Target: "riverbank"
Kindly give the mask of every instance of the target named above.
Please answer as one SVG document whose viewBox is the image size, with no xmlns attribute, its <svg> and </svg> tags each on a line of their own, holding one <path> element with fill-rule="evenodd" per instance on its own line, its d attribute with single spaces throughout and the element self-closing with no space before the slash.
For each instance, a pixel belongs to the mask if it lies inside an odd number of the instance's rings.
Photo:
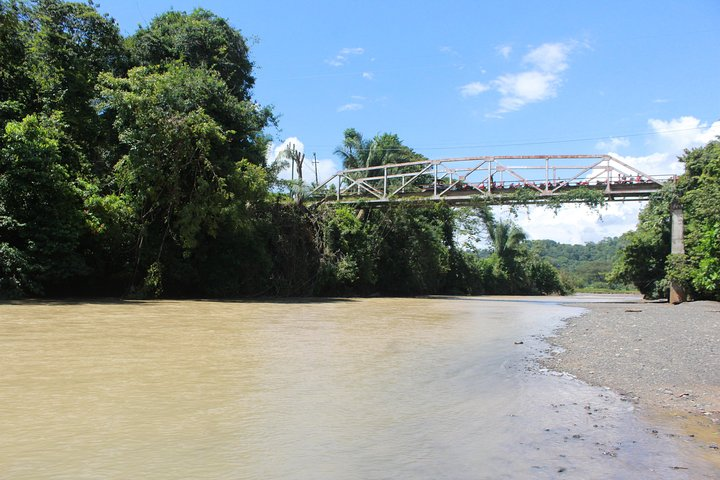
<svg viewBox="0 0 720 480">
<path fill-rule="evenodd" d="M 551 356 L 543 361 L 544 366 L 555 371 L 566 372 L 590 384 L 612 388 L 634 404 L 640 413 L 652 422 L 668 426 L 702 449 L 702 454 L 720 466 L 720 343 L 720 302 L 692 302 L 674 306 L 670 304 L 622 301 L 615 303 L 595 303 L 571 304 L 589 309 L 587 314 L 567 320 L 565 327 L 558 331 L 549 340 L 554 347 Z"/>
</svg>

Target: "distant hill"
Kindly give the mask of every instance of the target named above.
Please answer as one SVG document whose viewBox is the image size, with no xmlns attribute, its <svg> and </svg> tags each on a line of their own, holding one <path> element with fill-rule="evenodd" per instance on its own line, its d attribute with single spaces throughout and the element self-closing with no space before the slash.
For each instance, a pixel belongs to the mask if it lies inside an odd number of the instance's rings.
<svg viewBox="0 0 720 480">
<path fill-rule="evenodd" d="M 549 261 L 559 270 L 565 279 L 570 281 L 577 289 L 593 289 L 598 290 L 605 289 L 618 290 L 627 289 L 625 285 L 610 284 L 604 277 L 612 270 L 613 262 L 618 251 L 623 245 L 624 237 L 610 237 L 596 243 L 592 242 L 582 245 L 563 244 L 552 240 L 534 240 L 528 241 L 528 246 L 539 255 Z"/>
</svg>

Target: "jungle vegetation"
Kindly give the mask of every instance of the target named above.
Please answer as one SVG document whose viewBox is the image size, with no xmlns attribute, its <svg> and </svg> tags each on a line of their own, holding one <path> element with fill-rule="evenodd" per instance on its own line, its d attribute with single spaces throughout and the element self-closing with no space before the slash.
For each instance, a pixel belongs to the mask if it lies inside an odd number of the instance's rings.
<svg viewBox="0 0 720 480">
<path fill-rule="evenodd" d="M 640 215 L 637 229 L 624 235 L 624 244 L 610 276 L 611 280 L 633 283 L 647 298 L 667 298 L 669 285 L 672 280 L 682 286 L 691 298 L 720 300 L 720 141 L 716 139 L 701 147 L 685 151 L 679 160 L 685 164 L 685 173 L 680 176 L 676 184 L 668 184 L 653 196 Z M 671 254 L 670 241 L 670 210 L 672 205 L 681 206 L 684 213 L 684 254 Z"/>
<path fill-rule="evenodd" d="M 493 260 L 481 261 L 457 247 L 455 238 L 456 212 L 442 204 L 421 208 L 402 205 L 384 210 L 326 206 L 309 208 L 289 196 L 299 196 L 277 179 L 278 165 L 268 164 L 265 154 L 271 137 L 265 132 L 276 124 L 275 113 L 252 99 L 253 66 L 245 38 L 225 20 L 202 8 L 189 13 L 172 11 L 162 14 L 128 38 L 121 37 L 117 24 L 93 5 L 55 0 L 20 1 L 0 0 L 0 269 L 0 297 L 42 296 L 223 297 L 250 295 L 326 295 L 515 292 L 547 293 L 561 288 L 555 271 L 537 258 L 527 269 L 516 254 L 522 250 L 512 235 Z M 389 132 L 367 140 L 355 129 L 348 129 L 336 153 L 348 167 L 422 158 Z"/>
<path fill-rule="evenodd" d="M 564 281 L 578 291 L 602 292 L 607 291 L 634 290 L 634 286 L 618 281 L 611 281 L 608 277 L 612 271 L 615 259 L 619 251 L 625 244 L 625 237 L 609 237 L 597 242 L 589 242 L 585 244 L 564 244 L 551 240 L 531 240 L 529 247 L 541 257 L 547 259 L 552 265 L 558 269 Z"/>
<path fill-rule="evenodd" d="M 253 100 L 253 67 L 246 38 L 224 19 L 207 10 L 163 13 L 129 37 L 122 37 L 114 20 L 98 12 L 94 4 L 44 0 L 0 0 L 0 297 L 121 296 L 138 298 L 339 295 L 385 295 L 513 293 L 543 294 L 569 291 L 555 267 L 533 249 L 517 226 L 494 219 L 487 205 L 458 210 L 441 203 L 423 207 L 402 204 L 379 208 L 303 204 L 302 185 L 290 185 L 277 179 L 279 165 L 265 158 L 277 113 Z M 423 159 L 391 132 L 368 138 L 349 128 L 335 151 L 346 167 Z M 701 255 L 717 251 L 717 225 L 690 228 L 696 246 L 672 272 L 696 272 L 686 280 L 694 285 L 699 271 L 717 275 L 718 266 Z M 494 251 L 484 259 L 457 240 L 473 224 L 491 238 Z M 717 292 L 717 283 L 696 280 L 700 292 Z M 618 270 L 617 278 L 630 279 L 635 269 Z M 689 200 L 695 184 L 678 187 Z M 623 251 L 628 266 L 634 250 Z M 663 267 L 646 275 L 664 274 Z M 631 239 L 628 248 L 643 244 Z"/>
</svg>

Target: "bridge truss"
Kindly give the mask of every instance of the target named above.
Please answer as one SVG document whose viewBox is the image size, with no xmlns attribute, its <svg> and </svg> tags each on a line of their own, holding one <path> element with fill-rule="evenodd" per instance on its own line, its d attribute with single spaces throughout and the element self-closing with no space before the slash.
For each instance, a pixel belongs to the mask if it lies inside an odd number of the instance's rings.
<svg viewBox="0 0 720 480">
<path fill-rule="evenodd" d="M 341 170 L 314 189 L 309 196 L 316 201 L 339 203 L 366 203 L 381 204 L 399 201 L 444 201 L 455 204 L 470 204 L 481 198 L 491 204 L 512 203 L 545 203 L 558 196 L 573 202 L 571 192 L 584 189 L 602 192 L 607 201 L 635 201 L 646 200 L 665 183 L 676 179 L 675 175 L 653 175 L 647 174 L 609 155 L 533 155 L 529 156 L 488 156 L 438 159 Z"/>
</svg>

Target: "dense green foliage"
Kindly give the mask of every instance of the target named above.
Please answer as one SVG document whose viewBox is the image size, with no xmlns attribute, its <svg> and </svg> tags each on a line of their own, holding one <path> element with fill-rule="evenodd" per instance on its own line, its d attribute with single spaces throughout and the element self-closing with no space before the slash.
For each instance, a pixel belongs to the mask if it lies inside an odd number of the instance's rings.
<svg viewBox="0 0 720 480">
<path fill-rule="evenodd" d="M 536 251 L 532 250 L 524 232 L 511 222 L 505 221 L 496 221 L 488 208 L 479 211 L 492 245 L 492 254 L 483 261 L 491 275 L 484 275 L 492 281 L 488 287 L 491 293 L 530 293 L 534 294 L 567 293 L 573 288 L 561 279 L 558 271 L 548 260 L 538 255 Z"/>
<path fill-rule="evenodd" d="M 134 65 L 146 66 L 159 65 L 179 60 L 192 67 L 202 67 L 216 71 L 235 97 L 242 100 L 247 100 L 255 81 L 252 75 L 252 63 L 248 58 L 249 50 L 243 36 L 223 19 L 204 9 L 197 9 L 190 14 L 174 11 L 167 12 L 155 18 L 149 28 L 141 28 L 126 42 Z"/>
<path fill-rule="evenodd" d="M 720 142 L 715 140 L 700 148 L 686 151 L 680 159 L 685 163 L 686 171 L 679 178 L 677 184 L 665 186 L 662 191 L 655 195 L 641 213 L 637 230 L 628 234 L 626 239 L 627 245 L 621 249 L 621 255 L 614 268 L 613 278 L 633 283 L 646 297 L 657 298 L 666 296 L 669 282 L 673 281 L 683 286 L 691 297 L 720 300 Z M 684 209 L 685 227 L 685 254 L 670 255 L 670 206 L 677 202 Z"/>
<path fill-rule="evenodd" d="M 397 135 L 387 133 L 378 135 L 367 141 L 360 132 L 353 128 L 345 129 L 343 144 L 334 151 L 342 161 L 344 169 L 360 168 L 388 164 L 394 164 L 425 160 L 423 156 L 415 152 L 410 148 L 404 145 Z"/>
<path fill-rule="evenodd" d="M 6 126 L 0 163 L 0 171 L 5 172 L 0 178 L 0 212 L 3 230 L 3 250 L 8 259 L 3 259 L 4 269 L 16 272 L 9 279 L 2 282 L 13 293 L 26 288 L 29 293 L 41 294 L 45 288 L 59 287 L 69 278 L 82 273 L 85 269 L 84 261 L 79 252 L 80 241 L 86 230 L 83 213 L 82 191 L 71 174 L 66 160 L 73 157 L 72 152 L 63 151 L 64 133 L 58 115 L 51 117 L 39 115 L 29 115 L 19 122 L 10 122 Z M 22 268 L 23 262 L 27 262 L 27 268 Z M 28 285 L 23 285 L 23 280 L 28 281 Z"/>
<path fill-rule="evenodd" d="M 542 258 L 546 259 L 561 272 L 564 280 L 577 289 L 604 290 L 610 290 L 627 289 L 626 285 L 610 281 L 606 278 L 612 271 L 614 261 L 620 248 L 624 243 L 623 239 L 616 237 L 580 245 L 563 244 L 550 240 L 536 240 L 530 241 L 530 248 Z"/>
<path fill-rule="evenodd" d="M 0 75 L 0 106 L 3 135 L 0 150 L 0 261 L 4 296 L 31 294 L 234 294 L 253 282 L 236 276 L 251 277 L 257 269 L 269 275 L 271 264 L 262 246 L 264 222 L 273 222 L 264 211 L 268 193 L 268 179 L 264 167 L 264 154 L 269 138 L 262 132 L 274 120 L 270 111 L 251 101 L 251 64 L 243 37 L 223 20 L 202 9 L 189 14 L 171 12 L 160 16 L 130 39 L 123 39 L 113 20 L 98 13 L 93 5 L 53 0 L 29 2 L 0 1 L 2 60 Z"/>
<path fill-rule="evenodd" d="M 370 210 L 366 215 L 347 206 L 329 207 L 323 210 L 322 231 L 323 256 L 321 272 L 322 276 L 317 293 L 339 292 L 372 293 L 399 295 L 437 293 L 468 294 L 535 294 L 568 293 L 568 289 L 553 266 L 530 250 L 521 230 L 509 223 L 497 222 L 487 209 L 457 211 L 441 203 L 428 208 L 407 204 L 398 204 L 390 208 Z M 479 227 L 493 237 L 494 247 L 492 254 L 486 258 L 480 258 L 476 253 L 459 248 L 457 244 L 457 221 L 467 222 L 469 216 L 473 216 Z"/>
<path fill-rule="evenodd" d="M 128 39 L 121 36 L 115 21 L 98 13 L 94 5 L 56 0 L 18 1 L 0 0 L 0 297 L 118 295 L 145 297 L 174 296 L 311 295 L 473 293 L 547 293 L 565 291 L 555 269 L 531 250 L 518 228 L 494 220 L 484 208 L 462 213 L 442 204 L 423 207 L 401 204 L 388 208 L 333 206 L 306 207 L 302 203 L 302 185 L 295 185 L 295 199 L 278 186 L 276 166 L 264 164 L 269 137 L 265 132 L 275 121 L 273 112 L 252 100 L 253 68 L 245 38 L 226 21 L 205 10 L 163 13 Z M 355 129 L 347 129 L 337 153 L 347 168 L 414 161 L 424 158 L 387 132 L 367 141 Z M 486 260 L 457 246 L 457 222 L 474 216 L 495 241 L 495 252 Z"/>
</svg>

